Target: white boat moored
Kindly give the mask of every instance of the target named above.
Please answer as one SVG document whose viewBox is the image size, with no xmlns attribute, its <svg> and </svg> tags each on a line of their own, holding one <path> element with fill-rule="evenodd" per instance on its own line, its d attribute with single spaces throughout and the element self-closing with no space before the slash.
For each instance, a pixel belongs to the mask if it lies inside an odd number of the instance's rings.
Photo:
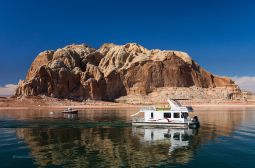
<svg viewBox="0 0 255 168">
<path fill-rule="evenodd" d="M 62 112 L 62 113 L 69 114 L 77 114 L 78 112 L 78 110 L 70 108 L 68 108 L 63 111 Z"/>
<path fill-rule="evenodd" d="M 195 128 L 200 126 L 199 121 L 197 116 L 193 117 L 194 118 L 189 117 L 189 113 L 193 111 L 192 107 L 182 106 L 177 100 L 179 99 L 170 99 L 168 101 L 169 103 L 169 107 L 165 108 L 166 107 L 162 108 L 150 107 L 141 108 L 140 111 L 132 115 L 132 125 L 150 125 L 163 126 L 167 126 L 185 128 L 190 127 Z"/>
</svg>

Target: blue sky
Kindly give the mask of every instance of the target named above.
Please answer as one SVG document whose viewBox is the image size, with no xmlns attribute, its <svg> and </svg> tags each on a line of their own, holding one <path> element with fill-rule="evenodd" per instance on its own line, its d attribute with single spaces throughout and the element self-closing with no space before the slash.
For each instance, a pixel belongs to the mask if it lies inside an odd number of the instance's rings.
<svg viewBox="0 0 255 168">
<path fill-rule="evenodd" d="M 254 76 L 255 68 L 254 64 L 255 58 L 255 1 L 219 0 L 158 0 L 152 1 L 148 0 L 144 1 L 133 0 L 125 1 L 118 0 L 96 1 L 85 1 L 74 0 L 70 1 L 44 0 L 40 1 L 28 0 L 2 0 L 0 7 L 0 55 L 1 59 L 0 66 L 0 87 L 9 84 L 16 84 L 20 79 L 24 79 L 30 65 L 38 53 L 44 50 L 61 48 L 68 44 L 77 43 L 85 43 L 93 47 L 99 47 L 102 43 L 111 42 L 118 44 L 123 44 L 129 42 L 136 42 L 150 49 L 154 48 L 186 51 L 203 67 L 214 74 L 228 76 Z"/>
</svg>

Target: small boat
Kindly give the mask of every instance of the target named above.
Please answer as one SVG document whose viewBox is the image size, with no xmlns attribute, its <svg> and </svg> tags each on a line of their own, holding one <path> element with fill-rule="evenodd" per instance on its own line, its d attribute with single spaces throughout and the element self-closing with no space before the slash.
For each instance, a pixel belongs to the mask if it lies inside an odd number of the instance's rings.
<svg viewBox="0 0 255 168">
<path fill-rule="evenodd" d="M 182 128 L 195 128 L 199 127 L 200 124 L 197 116 L 192 117 L 189 117 L 189 113 L 194 111 L 192 107 L 183 106 L 176 100 L 181 100 L 179 99 L 168 99 L 169 107 L 165 108 L 164 106 L 163 108 L 149 107 L 141 108 L 140 111 L 132 115 L 132 125 L 145 126 L 143 125 L 154 126 L 152 125 L 159 126 L 168 126 Z"/>
<path fill-rule="evenodd" d="M 77 114 L 78 112 L 78 110 L 70 108 L 68 108 L 63 111 L 62 112 L 62 113 L 69 114 Z"/>
</svg>

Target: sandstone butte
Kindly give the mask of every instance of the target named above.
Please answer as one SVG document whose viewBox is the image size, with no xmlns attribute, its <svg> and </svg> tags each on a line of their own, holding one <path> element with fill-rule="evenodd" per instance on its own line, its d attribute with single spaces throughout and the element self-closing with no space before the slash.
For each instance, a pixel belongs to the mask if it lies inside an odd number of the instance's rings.
<svg viewBox="0 0 255 168">
<path fill-rule="evenodd" d="M 235 99 L 241 92 L 237 85 L 230 78 L 224 77 L 220 77 L 208 72 L 192 59 L 187 53 L 179 51 L 163 50 L 154 49 L 149 50 L 140 45 L 133 43 L 128 43 L 124 45 L 117 45 L 111 43 L 102 45 L 99 49 L 95 49 L 83 44 L 81 45 L 70 45 L 55 51 L 50 50 L 41 52 L 34 60 L 29 69 L 25 80 L 19 82 L 15 95 L 18 96 L 32 96 L 43 95 L 58 98 L 64 98 L 83 101 L 88 99 L 97 100 L 115 100 L 124 97 L 146 96 L 151 95 L 155 98 L 165 96 L 176 98 L 204 98 Z"/>
</svg>

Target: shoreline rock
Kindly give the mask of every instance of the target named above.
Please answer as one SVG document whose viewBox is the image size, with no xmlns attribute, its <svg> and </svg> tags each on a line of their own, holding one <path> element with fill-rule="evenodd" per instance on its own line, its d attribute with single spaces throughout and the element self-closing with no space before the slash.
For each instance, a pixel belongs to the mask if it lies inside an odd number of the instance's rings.
<svg viewBox="0 0 255 168">
<path fill-rule="evenodd" d="M 187 94 L 198 92 L 194 97 L 200 93 L 206 95 L 202 97 L 212 96 L 223 99 L 240 99 L 242 93 L 238 86 L 229 78 L 216 76 L 202 68 L 186 53 L 181 51 L 161 50 L 155 49 L 149 50 L 135 43 L 128 43 L 124 45 L 104 44 L 98 49 L 91 48 L 86 45 L 70 45 L 55 51 L 45 51 L 40 53 L 35 59 L 30 67 L 25 80 L 20 81 L 15 96 L 30 96 L 45 95 L 50 97 L 82 101 L 88 99 L 112 101 L 126 96 L 143 95 L 151 95 L 155 94 L 161 90 L 165 89 L 166 94 L 172 93 L 174 88 L 188 88 Z M 171 98 L 186 97 L 180 89 L 176 89 Z M 221 88 L 221 91 L 216 91 L 214 96 L 215 88 Z M 217 92 L 224 92 L 221 94 Z"/>
</svg>

